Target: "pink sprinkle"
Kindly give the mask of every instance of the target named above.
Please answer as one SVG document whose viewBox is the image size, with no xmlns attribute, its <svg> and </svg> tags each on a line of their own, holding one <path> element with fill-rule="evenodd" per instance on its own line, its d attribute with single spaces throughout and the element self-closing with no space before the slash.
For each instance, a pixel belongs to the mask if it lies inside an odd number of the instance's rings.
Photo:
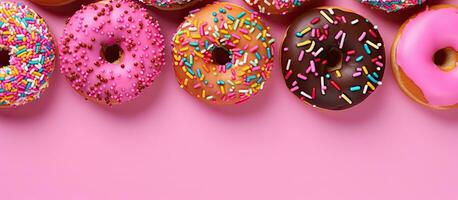
<svg viewBox="0 0 458 200">
<path fill-rule="evenodd" d="M 358 41 L 360 41 L 360 42 L 365 38 L 366 34 L 366 32 L 363 32 L 359 38 L 358 37 Z"/>
<path fill-rule="evenodd" d="M 318 17 L 314 18 L 311 22 L 311 24 L 315 24 L 319 22 L 321 20 L 319 19 L 321 18 Z"/>
<path fill-rule="evenodd" d="M 255 46 L 250 49 L 250 53 L 251 51 L 252 53 L 256 51 L 257 51 L 258 47 L 258 45 Z"/>
<path fill-rule="evenodd" d="M 291 87 L 290 91 L 293 92 L 297 91 L 299 88 L 300 87 L 296 86 L 292 88 Z"/>
<path fill-rule="evenodd" d="M 303 50 L 301 50 L 298 58 L 298 61 L 302 61 L 304 56 L 305 51 Z"/>
<path fill-rule="evenodd" d="M 307 77 L 299 73 L 298 72 L 297 77 L 305 81 L 306 79 L 307 81 Z"/>
</svg>

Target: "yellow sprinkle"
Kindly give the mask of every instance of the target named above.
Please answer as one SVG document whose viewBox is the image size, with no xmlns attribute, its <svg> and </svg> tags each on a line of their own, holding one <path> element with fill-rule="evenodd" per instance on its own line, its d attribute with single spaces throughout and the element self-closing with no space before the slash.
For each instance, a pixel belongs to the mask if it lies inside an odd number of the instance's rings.
<svg viewBox="0 0 458 200">
<path fill-rule="evenodd" d="M 190 79 L 194 79 L 194 77 L 188 72 L 186 72 L 186 74 Z"/>
<path fill-rule="evenodd" d="M 362 66 L 363 72 L 367 75 L 368 74 L 368 70 L 367 70 L 366 66 Z"/>
<path fill-rule="evenodd" d="M 186 51 L 190 48 L 188 47 L 184 47 L 180 49 L 180 52 Z"/>
<path fill-rule="evenodd" d="M 188 84 L 189 79 L 188 81 L 187 77 L 184 81 L 184 86 L 187 86 Z"/>
<path fill-rule="evenodd" d="M 225 89 L 223 85 L 220 85 L 220 90 L 223 95 L 226 93 Z"/>
<path fill-rule="evenodd" d="M 246 40 L 251 41 L 251 37 L 245 34 L 242 35 Z"/>
<path fill-rule="evenodd" d="M 332 19 L 322 10 L 321 9 L 320 13 L 327 21 L 333 24 L 334 23 L 333 19 Z"/>
<path fill-rule="evenodd" d="M 205 98 L 206 96 L 206 91 L 204 90 L 202 90 L 202 98 Z"/>
<path fill-rule="evenodd" d="M 224 34 L 228 34 L 228 31 L 224 29 L 220 29 L 220 32 Z"/>
<path fill-rule="evenodd" d="M 341 94 L 341 96 L 348 104 L 352 104 L 352 102 L 350 98 L 344 94 Z"/>
<path fill-rule="evenodd" d="M 195 34 L 191 35 L 191 38 L 194 39 L 200 39 L 201 37 L 201 36 L 197 34 Z"/>
<path fill-rule="evenodd" d="M 35 70 L 32 74 L 35 76 L 40 77 L 41 75 L 42 74 L 36 71 Z"/>
<path fill-rule="evenodd" d="M 308 53 L 312 52 L 315 46 L 315 42 L 313 40 L 309 48 L 309 49 L 306 50 L 307 54 Z"/>
<path fill-rule="evenodd" d="M 198 57 L 202 58 L 205 56 L 199 52 L 194 50 L 194 52 Z"/>
<path fill-rule="evenodd" d="M 309 44 L 312 42 L 309 40 L 304 41 L 299 43 L 298 42 L 296 46 L 299 47 L 301 47 Z"/>
<path fill-rule="evenodd" d="M 372 83 L 368 82 L 367 82 L 367 84 L 371 90 L 375 90 L 374 84 L 373 86 Z"/>
<path fill-rule="evenodd" d="M 300 35 L 304 35 L 310 31 L 311 31 L 311 27 L 308 27 L 306 28 L 300 32 L 302 34 Z"/>
<path fill-rule="evenodd" d="M 341 76 L 341 74 L 340 70 L 337 70 L 335 71 L 338 78 L 342 77 Z"/>
<path fill-rule="evenodd" d="M 376 49 L 379 49 L 379 46 L 378 46 L 369 40 L 366 40 L 366 43 Z"/>
</svg>

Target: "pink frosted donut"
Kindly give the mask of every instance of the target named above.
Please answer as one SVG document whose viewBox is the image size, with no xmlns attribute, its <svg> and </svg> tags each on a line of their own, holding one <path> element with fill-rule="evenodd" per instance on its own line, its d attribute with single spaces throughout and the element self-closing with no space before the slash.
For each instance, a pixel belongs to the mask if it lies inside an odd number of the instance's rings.
<svg viewBox="0 0 458 200">
<path fill-rule="evenodd" d="M 393 71 L 400 87 L 407 95 L 419 103 L 431 107 L 441 109 L 449 108 L 458 106 L 458 70 L 456 67 L 457 63 L 458 35 L 458 7 L 445 5 L 432 7 L 410 19 L 403 25 L 392 49 L 392 61 Z"/>
<path fill-rule="evenodd" d="M 54 70 L 55 56 L 55 45 L 53 37 L 44 19 L 23 3 L 18 3 L 3 1 L 0 2 L 0 107 L 14 107 L 23 105 L 38 99 L 49 85 L 49 81 Z"/>
<path fill-rule="evenodd" d="M 129 0 L 112 0 L 103 1 L 84 6 L 70 18 L 65 28 L 64 33 L 60 40 L 60 55 L 61 71 L 76 91 L 88 99 L 109 105 L 117 104 L 129 101 L 141 94 L 143 90 L 151 85 L 164 64 L 164 38 L 160 31 L 159 23 L 143 8 L 139 4 Z"/>
</svg>

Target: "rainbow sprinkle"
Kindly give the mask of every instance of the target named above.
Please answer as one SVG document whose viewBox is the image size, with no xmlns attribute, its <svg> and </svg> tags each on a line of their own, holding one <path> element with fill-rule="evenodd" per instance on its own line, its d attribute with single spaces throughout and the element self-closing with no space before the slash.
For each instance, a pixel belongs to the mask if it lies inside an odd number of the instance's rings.
<svg viewBox="0 0 458 200">
<path fill-rule="evenodd" d="M 138 0 L 141 2 L 147 5 L 154 6 L 158 8 L 166 9 L 170 9 L 177 8 L 177 9 L 186 7 L 192 3 L 193 2 L 199 0 Z"/>
<path fill-rule="evenodd" d="M 395 12 L 414 6 L 424 4 L 425 0 L 357 0 L 362 3 L 367 4 L 371 6 L 379 9 L 389 13 L 391 12 Z"/>
<path fill-rule="evenodd" d="M 227 3 L 215 3 L 199 10 L 193 11 L 180 26 L 172 41 L 175 71 L 180 86 L 196 97 L 217 104 L 234 104 L 244 102 L 263 88 L 266 80 L 268 80 L 273 66 L 274 49 L 273 45 L 275 41 L 269 32 L 270 28 L 265 26 L 260 20 L 259 16 L 233 4 Z M 226 48 L 229 58 L 226 64 L 215 63 L 215 59 L 212 54 L 215 49 Z"/>
<path fill-rule="evenodd" d="M 373 25 L 366 19 L 356 14 L 337 9 L 327 8 L 329 9 L 317 9 L 309 12 L 300 17 L 291 25 L 283 45 L 282 62 L 283 74 L 287 85 L 291 92 L 303 100 L 316 107 L 332 110 L 340 110 L 349 108 L 361 102 L 381 84 L 384 71 L 385 55 L 382 38 L 378 32 L 377 27 Z M 340 57 L 335 61 L 331 61 Z"/>
<path fill-rule="evenodd" d="M 30 9 L 23 3 L 0 2 L 0 50 L 4 52 L 9 52 L 9 62 L 2 63 L 0 70 L 0 106 L 5 107 L 17 106 L 25 104 L 39 98 L 43 90 L 48 87 L 48 81 L 54 69 L 54 63 L 55 55 L 53 38 L 44 20 L 34 11 Z"/>
<path fill-rule="evenodd" d="M 255 8 L 258 12 L 268 14 L 266 15 L 275 14 L 279 14 L 284 15 L 292 11 L 296 8 L 302 6 L 307 0 L 244 0 L 247 4 Z"/>
</svg>

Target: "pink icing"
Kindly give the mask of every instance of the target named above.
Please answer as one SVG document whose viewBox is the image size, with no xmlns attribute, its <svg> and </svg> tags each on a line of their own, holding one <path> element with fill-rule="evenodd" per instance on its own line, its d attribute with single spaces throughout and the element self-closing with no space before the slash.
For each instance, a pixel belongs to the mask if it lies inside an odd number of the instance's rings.
<svg viewBox="0 0 458 200">
<path fill-rule="evenodd" d="M 442 8 L 444 9 L 428 10 L 423 12 L 408 22 L 403 31 L 398 43 L 396 54 L 397 63 L 411 80 L 422 90 L 425 97 L 432 106 L 446 106 L 458 103 L 458 68 L 453 69 L 452 71 L 446 72 L 440 69 L 434 64 L 433 59 L 435 52 L 443 48 L 451 47 L 458 50 L 458 9 L 454 8 Z"/>
<path fill-rule="evenodd" d="M 128 101 L 139 95 L 145 88 L 149 87 L 160 72 L 161 68 L 164 64 L 164 39 L 160 31 L 158 22 L 152 18 L 148 12 L 138 4 L 129 0 L 115 0 L 113 1 L 104 1 L 85 6 L 71 17 L 64 31 L 60 47 L 61 71 L 71 83 L 73 88 L 89 99 L 110 105 Z M 109 45 L 118 44 L 125 53 L 119 63 L 110 63 L 100 56 L 102 45 Z"/>
</svg>

